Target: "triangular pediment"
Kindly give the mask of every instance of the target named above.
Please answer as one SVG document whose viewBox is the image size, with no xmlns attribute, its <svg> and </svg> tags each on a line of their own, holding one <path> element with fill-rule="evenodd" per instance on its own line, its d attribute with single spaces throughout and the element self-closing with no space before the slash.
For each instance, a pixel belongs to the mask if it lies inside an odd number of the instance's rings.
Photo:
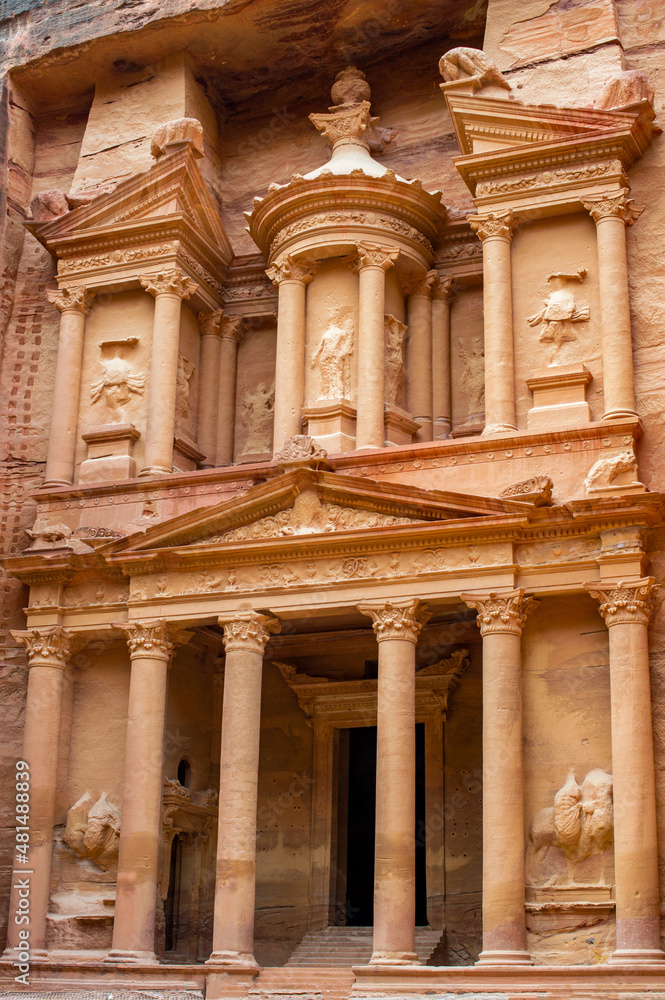
<svg viewBox="0 0 665 1000">
<path fill-rule="evenodd" d="M 533 509 L 531 505 L 516 501 L 420 489 L 404 485 L 372 481 L 328 472 L 300 469 L 279 476 L 267 483 L 252 487 L 242 496 L 178 516 L 140 533 L 102 547 L 111 555 L 120 556 L 167 548 L 253 545 L 273 539 L 318 537 L 338 532 L 371 532 L 436 522 L 506 515 L 524 515 Z"/>
<path fill-rule="evenodd" d="M 232 250 L 212 196 L 203 177 L 195 156 L 188 148 L 162 157 L 148 170 L 123 180 L 110 192 L 97 196 L 91 201 L 51 221 L 28 224 L 31 231 L 49 249 L 57 253 L 65 247 L 71 248 L 76 242 L 95 237 L 101 241 L 106 233 L 113 234 L 116 239 L 128 228 L 135 232 L 171 220 L 180 219 L 197 232 L 227 263 L 232 257 Z"/>
</svg>

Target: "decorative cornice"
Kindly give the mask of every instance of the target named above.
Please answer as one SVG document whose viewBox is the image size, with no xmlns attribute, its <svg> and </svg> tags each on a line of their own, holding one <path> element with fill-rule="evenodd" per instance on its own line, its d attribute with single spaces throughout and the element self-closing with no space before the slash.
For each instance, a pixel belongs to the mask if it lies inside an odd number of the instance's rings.
<svg viewBox="0 0 665 1000">
<path fill-rule="evenodd" d="M 177 267 L 170 271 L 162 271 L 158 273 L 139 277 L 139 281 L 144 289 L 154 296 L 168 294 L 177 296 L 182 299 L 186 299 L 200 287 Z"/>
<path fill-rule="evenodd" d="M 483 242 L 489 238 L 500 238 L 510 242 L 519 223 L 513 216 L 512 209 L 507 212 L 499 214 L 491 213 L 485 217 L 468 216 L 468 221 L 472 229 Z"/>
<path fill-rule="evenodd" d="M 628 199 L 625 190 L 616 195 L 606 195 L 596 198 L 582 200 L 583 206 L 590 214 L 596 223 L 609 218 L 619 218 L 629 227 L 641 214 L 645 208 L 635 206 L 632 199 Z"/>
<path fill-rule="evenodd" d="M 228 616 L 220 616 L 218 620 L 224 631 L 223 640 L 226 653 L 233 651 L 242 650 L 253 652 L 262 656 L 271 634 L 280 632 L 280 624 L 276 618 L 255 612 L 239 612 Z"/>
<path fill-rule="evenodd" d="M 478 611 L 477 622 L 482 636 L 492 633 L 507 633 L 520 635 L 528 614 L 538 606 L 539 602 L 532 598 L 524 598 L 524 588 L 507 591 L 491 592 L 486 595 L 480 595 L 465 593 L 460 595 L 462 600 L 471 608 Z"/>
<path fill-rule="evenodd" d="M 276 262 L 265 272 L 276 288 L 284 281 L 298 281 L 305 285 L 312 281 L 320 266 L 320 262 L 305 258 L 296 260 L 290 254 Z"/>
<path fill-rule="evenodd" d="M 29 667 L 47 667 L 65 670 L 71 649 L 70 634 L 59 625 L 53 628 L 45 629 L 33 629 L 25 631 L 11 630 L 11 634 L 15 641 L 24 646 L 27 652 Z"/>
<path fill-rule="evenodd" d="M 600 603 L 599 610 L 608 628 L 618 624 L 640 624 L 647 627 L 653 613 L 657 592 L 654 588 L 655 577 L 647 577 L 633 582 L 606 583 L 602 589 L 597 584 L 589 584 L 585 586 L 591 597 Z"/>
<path fill-rule="evenodd" d="M 414 598 L 403 601 L 390 601 L 375 603 L 365 602 L 357 606 L 360 612 L 372 618 L 373 628 L 378 642 L 390 639 L 395 639 L 409 641 L 415 644 L 422 627 L 430 617 L 426 605 L 419 605 L 419 600 Z"/>
<path fill-rule="evenodd" d="M 96 293 L 88 291 L 84 285 L 70 285 L 64 286 L 56 290 L 48 290 L 46 294 L 48 299 L 56 308 L 61 313 L 68 311 L 78 311 L 87 316 Z"/>
<path fill-rule="evenodd" d="M 384 245 L 365 243 L 360 243 L 357 245 L 358 253 L 358 270 L 369 267 L 379 267 L 386 271 L 393 265 L 399 256 L 399 250 Z"/>
</svg>

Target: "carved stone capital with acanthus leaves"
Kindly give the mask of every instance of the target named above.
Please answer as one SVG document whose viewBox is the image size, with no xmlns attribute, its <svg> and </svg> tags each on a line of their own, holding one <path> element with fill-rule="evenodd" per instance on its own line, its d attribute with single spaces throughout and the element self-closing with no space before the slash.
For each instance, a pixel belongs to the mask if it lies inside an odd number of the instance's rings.
<svg viewBox="0 0 665 1000">
<path fill-rule="evenodd" d="M 582 203 L 584 207 L 590 214 L 596 223 L 606 219 L 615 218 L 621 219 L 626 225 L 631 226 L 645 208 L 634 206 L 632 199 L 628 199 L 625 190 L 615 196 L 607 195 L 596 198 L 583 199 Z"/>
<path fill-rule="evenodd" d="M 296 259 L 289 255 L 276 262 L 265 272 L 276 288 L 284 281 L 296 281 L 306 285 L 311 281 L 319 269 L 320 262 L 306 258 Z"/>
<path fill-rule="evenodd" d="M 431 270 L 427 272 L 419 274 L 412 274 L 402 277 L 402 284 L 404 292 L 407 296 L 421 295 L 430 298 L 437 278 L 437 270 Z"/>
<path fill-rule="evenodd" d="M 449 278 L 437 277 L 432 284 L 431 292 L 432 298 L 444 301 L 448 303 L 452 302 L 457 293 L 457 287 L 453 278 Z"/>
<path fill-rule="evenodd" d="M 176 645 L 186 642 L 190 635 L 163 619 L 152 621 L 115 624 L 113 627 L 124 632 L 126 636 L 131 658 L 144 657 L 169 661 L 173 654 Z"/>
<path fill-rule="evenodd" d="M 144 289 L 154 296 L 161 295 L 174 295 L 185 300 L 197 290 L 198 285 L 176 267 L 172 270 L 139 277 L 139 281 Z"/>
<path fill-rule="evenodd" d="M 200 330 L 202 336 L 221 336 L 221 332 L 222 320 L 224 316 L 224 312 L 222 308 L 209 312 L 199 312 L 197 317 Z"/>
<path fill-rule="evenodd" d="M 596 584 L 586 584 L 585 588 L 593 599 L 599 602 L 599 610 L 608 628 L 618 624 L 637 624 L 648 626 L 653 612 L 658 588 L 654 588 L 655 577 L 647 577 L 633 582 L 621 582 L 605 584 L 602 588 Z"/>
<path fill-rule="evenodd" d="M 511 243 L 514 232 L 519 224 L 519 220 L 515 219 L 511 209 L 507 212 L 500 214 L 491 213 L 485 217 L 469 216 L 468 221 L 471 228 L 483 242 L 490 238 L 499 238 Z"/>
<path fill-rule="evenodd" d="M 65 629 L 59 626 L 51 628 L 41 629 L 32 629 L 24 631 L 12 630 L 11 634 L 15 641 L 24 646 L 27 652 L 29 667 L 47 667 L 65 670 L 71 649 L 71 637 Z"/>
<path fill-rule="evenodd" d="M 357 263 L 358 270 L 368 267 L 379 267 L 386 271 L 392 266 L 399 256 L 399 250 L 391 248 L 387 246 L 377 244 L 359 243 L 357 247 L 358 252 Z"/>
<path fill-rule="evenodd" d="M 533 598 L 525 598 L 523 588 L 499 592 L 491 592 L 486 595 L 479 595 L 467 593 L 461 595 L 462 600 L 471 608 L 477 610 L 477 623 L 483 636 L 492 633 L 508 633 L 516 635 L 521 635 L 527 615 L 541 603 Z"/>
<path fill-rule="evenodd" d="M 280 624 L 276 618 L 256 612 L 240 612 L 227 616 L 221 616 L 218 620 L 223 627 L 223 640 L 226 653 L 238 650 L 243 650 L 253 652 L 262 656 L 270 636 L 280 631 Z"/>
<path fill-rule="evenodd" d="M 48 299 L 56 308 L 61 313 L 72 310 L 80 312 L 87 316 L 93 301 L 95 297 L 95 293 L 90 291 L 83 285 L 72 285 L 68 286 L 64 286 L 56 290 L 48 290 L 46 294 Z"/>
<path fill-rule="evenodd" d="M 365 602 L 357 606 L 360 612 L 372 618 L 373 628 L 378 642 L 390 639 L 395 639 L 409 641 L 415 644 L 423 626 L 430 617 L 426 605 L 421 605 L 416 598 L 403 601 L 390 601 L 375 603 Z"/>
<path fill-rule="evenodd" d="M 339 140 L 352 138 L 359 139 L 363 137 L 373 123 L 379 119 L 373 119 L 370 112 L 371 104 L 367 101 L 362 101 L 362 103 L 354 107 L 337 111 L 330 114 L 312 114 L 308 117 L 315 127 L 327 140 L 332 147 Z"/>
</svg>

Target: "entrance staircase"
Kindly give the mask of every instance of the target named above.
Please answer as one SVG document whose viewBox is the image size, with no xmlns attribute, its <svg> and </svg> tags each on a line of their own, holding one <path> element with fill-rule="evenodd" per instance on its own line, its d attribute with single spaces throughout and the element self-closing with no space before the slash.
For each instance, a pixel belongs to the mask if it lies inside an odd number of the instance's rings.
<svg viewBox="0 0 665 1000">
<path fill-rule="evenodd" d="M 373 927 L 362 927 L 330 926 L 323 930 L 307 933 L 287 962 L 286 969 L 291 968 L 314 967 L 348 969 L 356 965 L 368 965 L 372 952 Z M 416 931 L 416 951 L 421 964 L 426 964 L 439 944 L 442 936 L 442 931 L 420 926 Z"/>
</svg>

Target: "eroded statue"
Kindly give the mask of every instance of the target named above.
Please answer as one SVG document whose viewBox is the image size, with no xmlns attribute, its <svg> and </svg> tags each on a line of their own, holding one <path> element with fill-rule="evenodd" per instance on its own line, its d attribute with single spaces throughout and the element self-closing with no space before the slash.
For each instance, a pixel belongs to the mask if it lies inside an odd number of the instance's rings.
<svg viewBox="0 0 665 1000">
<path fill-rule="evenodd" d="M 118 857 L 121 813 L 119 809 L 108 800 L 107 793 L 103 792 L 95 803 L 87 791 L 69 810 L 63 840 L 79 857 L 90 859 L 105 871 L 117 862 Z"/>
<path fill-rule="evenodd" d="M 350 359 L 353 352 L 353 340 L 351 331 L 338 324 L 333 323 L 324 332 L 318 347 L 312 358 L 310 369 L 319 371 L 321 398 L 332 399 L 348 398 L 350 391 Z"/>
<path fill-rule="evenodd" d="M 274 387 L 262 382 L 243 396 L 241 407 L 241 423 L 247 430 L 247 435 L 244 447 L 244 454 L 254 454 L 263 453 L 269 450 L 271 445 L 273 415 L 275 392 Z"/>
<path fill-rule="evenodd" d="M 384 319 L 385 341 L 385 403 L 401 407 L 403 399 L 404 371 L 404 339 L 407 327 L 392 315 L 386 315 Z"/>
<path fill-rule="evenodd" d="M 540 326 L 539 341 L 552 343 L 555 353 L 565 342 L 576 340 L 576 335 L 573 324 L 589 319 L 590 313 L 588 305 L 578 306 L 572 286 L 574 282 L 582 283 L 586 276 L 586 270 L 582 269 L 574 273 L 554 273 L 549 275 L 547 280 L 552 290 L 543 301 L 543 308 L 537 313 L 526 318 L 531 327 Z"/>
</svg>

